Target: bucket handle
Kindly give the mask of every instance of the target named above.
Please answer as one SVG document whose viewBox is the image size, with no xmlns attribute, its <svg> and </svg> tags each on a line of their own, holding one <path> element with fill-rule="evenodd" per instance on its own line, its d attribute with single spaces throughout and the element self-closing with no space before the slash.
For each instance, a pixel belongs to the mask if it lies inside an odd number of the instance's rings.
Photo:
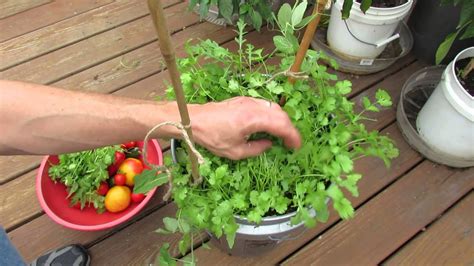
<svg viewBox="0 0 474 266">
<path fill-rule="evenodd" d="M 397 33 L 386 39 L 374 44 L 374 43 L 367 42 L 360 39 L 351 31 L 346 20 L 343 20 L 344 24 L 345 24 L 346 28 L 351 36 L 358 41 L 364 44 L 373 46 L 377 48 L 378 48 L 395 40 L 399 38 L 401 34 Z"/>
<path fill-rule="evenodd" d="M 277 241 L 277 244 L 282 243 L 280 242 L 291 240 L 295 240 L 301 237 L 301 236 L 309 229 L 305 227 L 304 230 L 297 235 L 295 236 L 286 236 L 281 238 L 277 238 L 270 236 L 268 236 L 268 240 L 269 239 L 273 241 Z"/>
</svg>

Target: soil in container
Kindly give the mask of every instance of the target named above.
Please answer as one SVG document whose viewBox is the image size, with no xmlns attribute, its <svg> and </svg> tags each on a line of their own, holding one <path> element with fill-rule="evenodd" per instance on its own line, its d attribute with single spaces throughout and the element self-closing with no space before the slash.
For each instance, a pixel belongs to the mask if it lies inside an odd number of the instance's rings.
<svg viewBox="0 0 474 266">
<path fill-rule="evenodd" d="M 474 57 L 469 57 L 460 60 L 455 63 L 455 70 L 456 76 L 459 81 L 464 89 L 474 98 L 474 62 L 473 64 Z M 467 74 L 463 73 L 467 71 Z M 467 66 L 470 64 L 469 68 Z"/>
<path fill-rule="evenodd" d="M 406 3 L 408 1 L 406 0 L 374 0 L 371 5 L 372 7 L 383 8 L 389 8 L 399 6 Z M 357 0 L 358 3 L 361 3 L 362 0 Z"/>
</svg>

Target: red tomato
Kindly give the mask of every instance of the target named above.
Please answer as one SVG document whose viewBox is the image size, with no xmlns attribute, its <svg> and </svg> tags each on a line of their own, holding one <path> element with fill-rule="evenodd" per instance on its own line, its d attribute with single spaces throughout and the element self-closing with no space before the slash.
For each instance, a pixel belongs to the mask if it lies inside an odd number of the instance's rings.
<svg viewBox="0 0 474 266">
<path fill-rule="evenodd" d="M 134 184 L 134 177 L 142 172 L 144 168 L 142 163 L 140 160 L 133 158 L 127 158 L 120 166 L 118 170 L 118 173 L 124 174 L 126 177 L 126 185 L 131 186 L 135 185 Z"/>
<path fill-rule="evenodd" d="M 97 191 L 98 194 L 104 196 L 106 195 L 109 189 L 108 183 L 106 182 L 102 182 L 99 186 L 98 190 Z"/>
<path fill-rule="evenodd" d="M 123 174 L 116 174 L 114 177 L 114 184 L 118 186 L 124 186 L 126 183 L 126 176 Z"/>
<path fill-rule="evenodd" d="M 109 176 L 113 176 L 117 171 L 119 167 L 126 158 L 126 157 L 124 153 L 120 151 L 116 151 L 114 157 L 114 163 L 108 167 L 108 170 Z"/>
<path fill-rule="evenodd" d="M 141 202 L 145 199 L 145 195 L 141 193 L 137 194 L 133 193 L 132 192 L 131 197 L 132 202 L 136 203 L 140 203 Z"/>
<path fill-rule="evenodd" d="M 135 141 L 132 141 L 128 142 L 121 144 L 121 147 L 125 149 L 129 149 L 134 147 L 136 146 L 136 142 Z"/>
</svg>

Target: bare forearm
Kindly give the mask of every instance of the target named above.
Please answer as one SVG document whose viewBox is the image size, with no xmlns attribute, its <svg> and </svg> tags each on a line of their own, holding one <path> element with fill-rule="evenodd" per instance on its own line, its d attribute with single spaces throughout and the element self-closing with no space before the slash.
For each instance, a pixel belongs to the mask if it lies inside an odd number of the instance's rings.
<svg viewBox="0 0 474 266">
<path fill-rule="evenodd" d="M 158 123 L 165 121 L 179 121 L 179 117 L 174 103 L 163 104 L 108 95 L 74 92 L 38 85 L 6 81 L 0 81 L 0 126 L 3 132 L 0 136 L 0 154 L 39 154 L 64 153 L 88 149 L 135 140 L 142 139 L 151 127 Z M 156 132 L 155 137 L 177 137 L 174 129 L 166 127 Z"/>
</svg>

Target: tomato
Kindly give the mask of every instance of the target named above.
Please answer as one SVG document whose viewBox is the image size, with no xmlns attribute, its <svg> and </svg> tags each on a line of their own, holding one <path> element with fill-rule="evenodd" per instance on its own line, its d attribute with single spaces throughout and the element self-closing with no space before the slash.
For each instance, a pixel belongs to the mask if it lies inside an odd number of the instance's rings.
<svg viewBox="0 0 474 266">
<path fill-rule="evenodd" d="M 134 184 L 134 177 L 142 172 L 144 168 L 142 163 L 140 160 L 133 158 L 127 158 L 120 166 L 118 170 L 118 173 L 123 174 L 126 176 L 126 185 L 131 186 L 135 185 Z"/>
<path fill-rule="evenodd" d="M 101 185 L 100 183 L 98 190 L 97 188 L 97 193 L 100 195 L 105 196 L 107 193 L 109 189 L 109 186 L 107 182 L 101 182 Z"/>
<path fill-rule="evenodd" d="M 108 170 L 109 176 L 113 176 L 117 171 L 119 167 L 123 162 L 126 158 L 125 154 L 124 153 L 120 151 L 116 151 L 114 155 L 114 163 L 108 167 Z"/>
<path fill-rule="evenodd" d="M 126 183 L 126 176 L 123 174 L 116 174 L 114 177 L 114 184 L 120 186 L 124 186 Z"/>
<path fill-rule="evenodd" d="M 135 203 L 139 203 L 143 201 L 144 200 L 146 196 L 144 194 L 140 193 L 138 194 L 132 193 L 131 196 L 131 201 Z"/>
<path fill-rule="evenodd" d="M 126 186 L 113 186 L 107 193 L 105 197 L 105 206 L 106 210 L 113 213 L 122 211 L 126 209 L 130 204 L 131 198 L 131 193 L 130 189 Z"/>
<path fill-rule="evenodd" d="M 135 141 L 131 141 L 129 142 L 128 142 L 121 144 L 121 147 L 125 149 L 130 149 L 136 146 L 136 142 Z"/>
</svg>

